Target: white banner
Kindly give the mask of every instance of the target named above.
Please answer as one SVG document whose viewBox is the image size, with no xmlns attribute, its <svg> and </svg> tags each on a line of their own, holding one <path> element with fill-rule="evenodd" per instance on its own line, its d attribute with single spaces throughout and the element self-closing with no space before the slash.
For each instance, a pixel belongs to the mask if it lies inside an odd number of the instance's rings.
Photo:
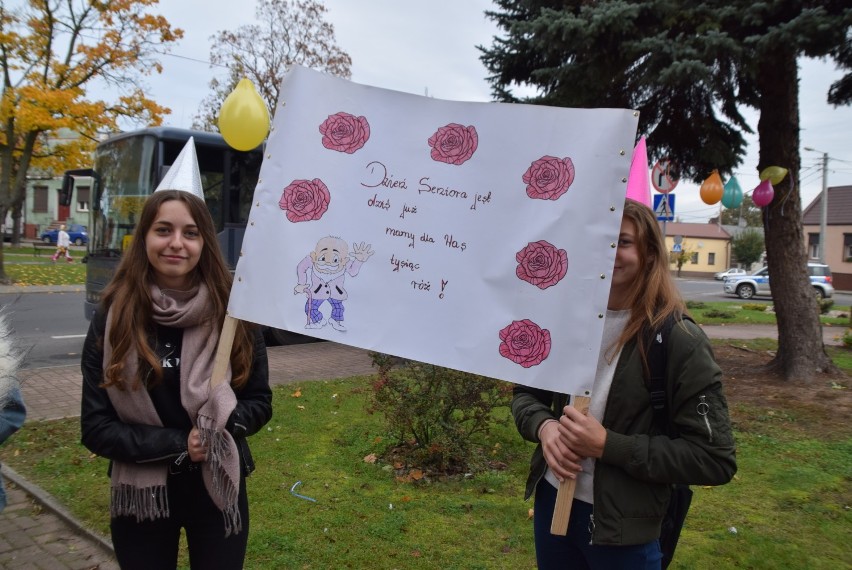
<svg viewBox="0 0 852 570">
<path fill-rule="evenodd" d="M 364 86 L 298 67 L 286 74 L 270 134 L 229 305 L 233 317 L 359 347 L 565 393 L 584 394 L 593 384 L 638 116 L 634 111 L 617 109 L 571 109 L 515 104 L 449 102 Z"/>
</svg>

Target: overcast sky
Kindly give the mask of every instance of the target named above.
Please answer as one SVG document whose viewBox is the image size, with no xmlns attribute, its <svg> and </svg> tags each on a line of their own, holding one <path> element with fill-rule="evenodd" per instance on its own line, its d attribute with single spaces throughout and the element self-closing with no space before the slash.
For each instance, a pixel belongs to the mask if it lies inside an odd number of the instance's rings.
<svg viewBox="0 0 852 570">
<path fill-rule="evenodd" d="M 479 60 L 477 45 L 489 45 L 498 31 L 495 25 L 484 17 L 484 11 L 495 8 L 490 0 L 325 0 L 328 20 L 334 25 L 338 45 L 352 57 L 352 80 L 358 83 L 442 99 L 466 101 L 490 101 L 490 88 L 485 79 L 487 72 Z M 173 111 L 164 124 L 189 128 L 203 98 L 207 94 L 209 78 L 224 71 L 208 66 L 210 38 L 215 32 L 254 23 L 254 0 L 161 0 L 158 10 L 174 26 L 184 29 L 185 35 L 169 56 L 162 56 L 163 74 L 150 79 L 150 94 L 159 103 L 170 107 Z M 816 148 L 819 152 L 802 151 L 801 182 L 804 208 L 818 195 L 822 186 L 821 164 L 823 151 L 829 154 L 828 186 L 852 185 L 852 107 L 834 108 L 825 103 L 828 86 L 840 76 L 831 63 L 810 60 L 803 62 L 800 74 L 800 114 L 802 146 Z M 718 214 L 719 206 L 709 206 L 701 201 L 697 185 L 682 183 L 675 189 L 677 214 L 683 222 L 702 222 Z M 744 191 L 750 192 L 759 182 L 756 170 L 758 159 L 756 138 L 751 137 L 748 155 L 735 173 Z M 756 131 L 756 115 L 751 113 L 752 126 Z"/>
</svg>

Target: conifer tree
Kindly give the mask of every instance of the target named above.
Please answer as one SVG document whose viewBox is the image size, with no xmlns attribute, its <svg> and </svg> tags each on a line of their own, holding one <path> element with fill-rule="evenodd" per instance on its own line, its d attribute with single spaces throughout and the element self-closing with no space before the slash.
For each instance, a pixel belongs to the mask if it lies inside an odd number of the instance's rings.
<svg viewBox="0 0 852 570">
<path fill-rule="evenodd" d="M 825 350 L 806 265 L 800 195 L 797 183 L 800 163 L 798 62 L 801 57 L 832 57 L 843 74 L 829 89 L 828 102 L 837 105 L 852 102 L 852 5 L 848 1 L 738 0 L 691 2 L 667 0 L 494 0 L 499 9 L 487 13 L 503 32 L 489 47 L 480 47 L 496 99 L 507 101 L 516 100 L 511 90 L 518 85 L 534 86 L 538 93 L 524 102 L 573 107 L 613 107 L 640 110 L 640 134 L 647 135 L 650 158 L 668 157 L 677 165 L 680 176 L 700 183 L 714 168 L 726 175 L 741 163 L 747 147 L 743 135 L 754 131 L 741 112 L 748 107 L 758 112 L 759 161 L 757 171 L 776 165 L 789 169 L 789 174 L 776 188 L 776 199 L 762 211 L 768 264 L 778 324 L 779 348 L 771 366 L 787 379 L 811 379 L 815 372 L 834 370 Z"/>
</svg>

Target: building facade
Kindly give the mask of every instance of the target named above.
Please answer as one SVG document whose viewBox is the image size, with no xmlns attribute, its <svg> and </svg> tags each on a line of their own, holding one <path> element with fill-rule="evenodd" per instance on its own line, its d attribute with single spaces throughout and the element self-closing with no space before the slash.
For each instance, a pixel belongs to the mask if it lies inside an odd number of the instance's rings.
<svg viewBox="0 0 852 570">
<path fill-rule="evenodd" d="M 667 222 L 665 228 L 665 238 L 668 251 L 675 253 L 670 258 L 670 268 L 673 272 L 677 272 L 676 255 L 685 253 L 686 259 L 681 268 L 680 277 L 711 277 L 716 273 L 724 270 L 731 266 L 731 235 L 718 225 L 707 223 L 693 223 Z"/>
<path fill-rule="evenodd" d="M 824 262 L 831 267 L 834 289 L 845 291 L 852 290 L 852 186 L 847 185 L 827 188 L 827 206 L 824 258 Z M 809 262 L 820 262 L 819 250 L 821 227 L 822 193 L 820 194 L 804 209 L 802 221 L 803 227 L 804 244 Z"/>
</svg>

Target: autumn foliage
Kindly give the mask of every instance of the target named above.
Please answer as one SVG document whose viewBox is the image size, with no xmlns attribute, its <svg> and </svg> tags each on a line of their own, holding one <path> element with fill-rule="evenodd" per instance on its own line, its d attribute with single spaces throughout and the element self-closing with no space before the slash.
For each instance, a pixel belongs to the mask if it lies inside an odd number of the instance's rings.
<svg viewBox="0 0 852 570">
<path fill-rule="evenodd" d="M 19 214 L 25 196 L 27 177 L 33 171 L 44 177 L 60 176 L 64 170 L 90 165 L 90 152 L 99 138 L 119 130 L 119 120 L 123 118 L 144 126 L 158 125 L 168 110 L 146 96 L 143 78 L 162 69 L 157 57 L 166 52 L 183 34 L 182 30 L 172 28 L 164 17 L 148 12 L 159 0 L 135 0 L 56 2 L 44 0 L 28 0 L 14 3 L 12 8 L 0 1 L 0 69 L 3 75 L 2 95 L 0 99 L 0 221 L 11 210 Z M 113 101 L 90 97 L 90 88 L 119 93 Z M 0 281 L 6 280 L 0 251 Z"/>
</svg>

